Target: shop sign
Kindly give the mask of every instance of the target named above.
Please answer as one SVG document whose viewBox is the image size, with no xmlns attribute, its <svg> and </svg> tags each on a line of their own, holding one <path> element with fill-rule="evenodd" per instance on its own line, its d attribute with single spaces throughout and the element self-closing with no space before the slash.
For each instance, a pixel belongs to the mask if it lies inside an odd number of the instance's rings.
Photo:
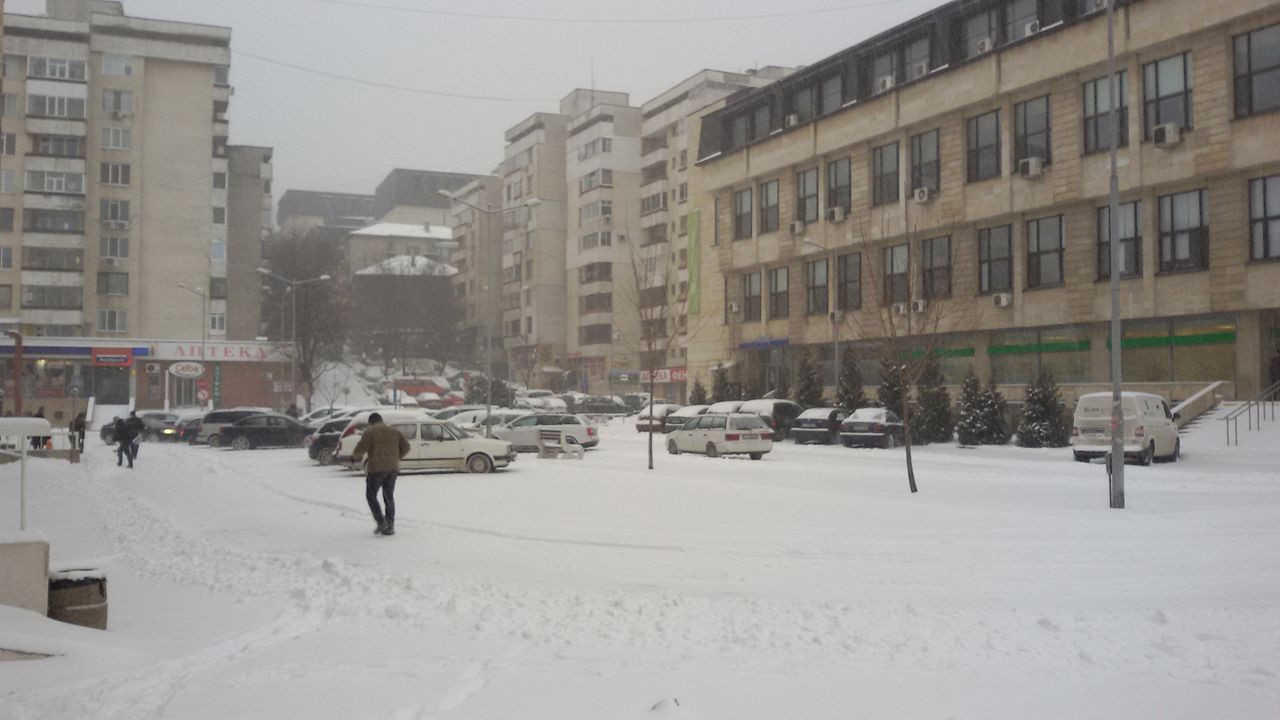
<svg viewBox="0 0 1280 720">
<path fill-rule="evenodd" d="M 161 360 L 200 360 L 224 362 L 280 362 L 288 360 L 288 344 L 260 342 L 205 342 L 205 353 L 201 353 L 201 342 L 160 342 L 155 344 L 154 358 Z"/>
<path fill-rule="evenodd" d="M 200 362 L 183 361 L 174 363 L 169 367 L 169 373 L 179 378 L 197 378 L 204 375 L 204 367 Z"/>
<path fill-rule="evenodd" d="M 686 382 L 687 374 L 687 369 L 682 367 L 680 368 L 663 368 L 655 370 L 652 374 L 653 376 L 652 382 L 656 384 L 679 383 Z M 645 384 L 650 383 L 650 373 L 647 369 L 640 372 L 640 383 Z"/>
<path fill-rule="evenodd" d="M 92 351 L 93 365 L 98 366 L 104 366 L 127 367 L 132 365 L 133 359 L 132 348 L 94 348 Z"/>
</svg>

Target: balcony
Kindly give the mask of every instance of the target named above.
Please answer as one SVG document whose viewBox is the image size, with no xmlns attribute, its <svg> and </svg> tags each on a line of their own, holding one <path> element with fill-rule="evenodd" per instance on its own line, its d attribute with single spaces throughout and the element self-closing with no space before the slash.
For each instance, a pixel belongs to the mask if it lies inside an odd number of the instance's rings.
<svg viewBox="0 0 1280 720">
<path fill-rule="evenodd" d="M 47 192 L 39 190 L 26 190 L 23 197 L 23 205 L 24 209 L 85 212 L 86 202 L 84 193 L 69 193 Z"/>
</svg>

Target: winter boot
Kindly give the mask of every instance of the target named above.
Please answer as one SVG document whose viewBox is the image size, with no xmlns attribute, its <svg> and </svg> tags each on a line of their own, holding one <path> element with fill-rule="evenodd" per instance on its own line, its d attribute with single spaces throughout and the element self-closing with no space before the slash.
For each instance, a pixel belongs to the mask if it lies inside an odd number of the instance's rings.
<svg viewBox="0 0 1280 720">
<path fill-rule="evenodd" d="M 383 535 L 390 536 L 395 535 L 394 525 L 394 521 L 390 521 L 385 524 L 385 528 L 381 531 Z"/>
<path fill-rule="evenodd" d="M 374 531 L 374 534 L 385 534 L 388 524 L 384 521 L 379 521 Z"/>
</svg>

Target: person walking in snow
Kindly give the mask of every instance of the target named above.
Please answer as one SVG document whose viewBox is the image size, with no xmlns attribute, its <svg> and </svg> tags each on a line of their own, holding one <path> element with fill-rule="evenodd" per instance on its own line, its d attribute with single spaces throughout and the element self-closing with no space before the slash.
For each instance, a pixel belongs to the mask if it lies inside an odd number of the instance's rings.
<svg viewBox="0 0 1280 720">
<path fill-rule="evenodd" d="M 72 446 L 75 451 L 79 452 L 83 452 L 84 448 L 84 441 L 86 429 L 86 414 L 81 411 L 72 421 L 69 427 Z"/>
<path fill-rule="evenodd" d="M 367 453 L 366 476 L 366 498 L 376 524 L 375 534 L 394 535 L 395 506 L 394 499 L 395 484 L 401 460 L 410 450 L 410 444 L 399 431 L 383 423 L 380 413 L 375 412 L 370 414 L 367 427 L 353 452 L 353 461 L 358 463 Z M 385 514 L 377 499 L 380 490 L 385 504 Z"/>
<path fill-rule="evenodd" d="M 143 420 L 137 416 L 136 411 L 130 411 L 129 417 L 124 421 L 126 430 L 129 440 L 130 468 L 132 464 L 137 458 L 140 443 L 145 430 L 145 424 Z"/>
<path fill-rule="evenodd" d="M 112 426 L 112 439 L 117 445 L 116 451 L 117 457 L 117 466 L 122 466 L 127 458 L 129 464 L 129 468 L 133 468 L 133 459 L 131 449 L 131 440 L 128 436 L 128 430 L 126 422 L 119 417 L 115 417 Z"/>
</svg>

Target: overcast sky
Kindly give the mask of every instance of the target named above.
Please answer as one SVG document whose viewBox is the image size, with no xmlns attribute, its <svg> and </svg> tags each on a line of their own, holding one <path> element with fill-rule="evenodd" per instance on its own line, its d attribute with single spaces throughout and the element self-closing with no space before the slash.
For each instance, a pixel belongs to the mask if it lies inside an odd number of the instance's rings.
<svg viewBox="0 0 1280 720">
<path fill-rule="evenodd" d="M 233 29 L 231 142 L 275 147 L 275 199 L 288 188 L 370 193 L 392 167 L 487 173 L 502 159 L 503 131 L 535 111 L 557 111 L 557 100 L 578 86 L 596 88 L 628 92 L 636 106 L 703 68 L 737 71 L 764 65 L 807 65 L 943 3 L 937 0 L 649 0 L 642 3 L 611 0 L 468 0 L 349 0 L 356 4 L 453 11 L 482 14 L 593 19 L 600 22 L 562 23 L 449 17 L 341 4 L 344 0 L 124 0 L 127 15 L 222 25 Z M 530 99 L 517 102 L 452 99 L 355 84 L 269 64 L 236 52 L 241 51 L 333 74 L 435 91 Z M 831 10 L 789 17 L 716 22 L 618 23 L 607 20 L 704 18 Z M 44 0 L 7 0 L 8 12 L 44 14 Z"/>
</svg>

